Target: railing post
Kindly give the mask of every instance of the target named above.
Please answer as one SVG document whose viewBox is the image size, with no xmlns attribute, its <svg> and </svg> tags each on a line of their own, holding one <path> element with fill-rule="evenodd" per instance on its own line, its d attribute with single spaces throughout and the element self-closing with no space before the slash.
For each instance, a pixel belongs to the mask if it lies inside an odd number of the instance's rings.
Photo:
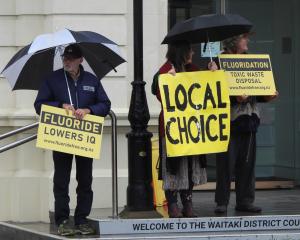
<svg viewBox="0 0 300 240">
<path fill-rule="evenodd" d="M 112 216 L 113 218 L 117 218 L 118 216 L 118 174 L 117 169 L 118 171 L 117 164 L 117 119 L 115 113 L 111 110 L 110 109 L 109 115 L 111 119 L 111 123 L 112 135 L 111 139 L 112 149 Z"/>
</svg>

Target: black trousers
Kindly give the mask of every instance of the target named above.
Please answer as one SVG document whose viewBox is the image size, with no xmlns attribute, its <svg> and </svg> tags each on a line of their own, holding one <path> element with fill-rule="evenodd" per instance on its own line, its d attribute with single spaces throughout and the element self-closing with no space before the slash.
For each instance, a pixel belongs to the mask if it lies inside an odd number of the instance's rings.
<svg viewBox="0 0 300 240">
<path fill-rule="evenodd" d="M 54 177 L 53 181 L 54 185 L 53 189 L 55 201 L 55 221 L 58 226 L 61 223 L 65 220 L 69 218 L 70 211 L 69 204 L 70 199 L 69 194 L 69 189 L 70 177 L 72 166 L 73 155 L 61 152 L 53 151 L 54 169 Z M 76 190 L 77 196 L 77 205 L 75 210 L 74 219 L 75 225 L 83 224 L 87 222 L 86 218 L 90 213 L 92 205 L 93 198 L 92 183 L 92 169 L 93 159 L 75 155 L 76 165 L 76 179 L 78 183 Z"/>
<path fill-rule="evenodd" d="M 255 173 L 256 151 L 256 132 L 250 132 L 242 133 L 232 132 L 230 137 L 230 141 L 228 151 L 224 153 L 217 154 L 217 159 L 216 163 L 217 171 L 217 177 L 215 197 L 215 202 L 219 205 L 228 205 L 230 196 L 230 185 L 234 174 L 235 176 L 235 180 L 236 202 L 237 205 L 244 205 L 253 204 L 255 197 Z"/>
</svg>

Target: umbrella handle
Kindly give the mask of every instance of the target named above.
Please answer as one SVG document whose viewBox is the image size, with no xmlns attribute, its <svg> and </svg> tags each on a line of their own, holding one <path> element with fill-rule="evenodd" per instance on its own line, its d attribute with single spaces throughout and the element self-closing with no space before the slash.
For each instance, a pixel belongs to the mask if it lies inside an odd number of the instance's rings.
<svg viewBox="0 0 300 240">
<path fill-rule="evenodd" d="M 208 32 L 207 33 L 207 42 L 210 56 L 210 62 L 214 61 L 212 60 L 212 56 L 211 47 L 209 39 Z"/>
<path fill-rule="evenodd" d="M 214 61 L 212 59 L 212 54 L 210 42 L 208 42 L 208 45 L 210 57 L 210 62 Z"/>
</svg>

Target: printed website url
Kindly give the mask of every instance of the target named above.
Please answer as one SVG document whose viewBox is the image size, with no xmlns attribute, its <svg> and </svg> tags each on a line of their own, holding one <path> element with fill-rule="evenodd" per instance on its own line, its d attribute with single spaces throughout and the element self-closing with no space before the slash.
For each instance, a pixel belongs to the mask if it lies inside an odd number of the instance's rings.
<svg viewBox="0 0 300 240">
<path fill-rule="evenodd" d="M 73 144 L 68 143 L 64 143 L 57 140 L 53 141 L 53 140 L 44 139 L 44 142 L 50 144 L 61 146 L 73 148 L 79 150 L 85 151 L 88 152 L 92 152 L 94 151 L 93 148 L 89 148 L 82 146 L 77 145 L 72 143 Z"/>
<path fill-rule="evenodd" d="M 268 86 L 244 86 L 246 87 L 240 86 L 230 86 L 230 89 L 233 90 L 242 89 L 240 90 L 244 90 L 248 89 L 247 90 L 251 89 L 256 90 L 268 90 L 271 88 Z"/>
</svg>

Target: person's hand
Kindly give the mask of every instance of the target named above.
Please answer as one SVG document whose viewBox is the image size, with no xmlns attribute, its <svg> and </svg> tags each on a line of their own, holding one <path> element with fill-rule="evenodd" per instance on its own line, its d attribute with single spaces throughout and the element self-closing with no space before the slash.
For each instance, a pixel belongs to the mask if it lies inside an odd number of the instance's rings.
<svg viewBox="0 0 300 240">
<path fill-rule="evenodd" d="M 69 115 L 69 111 L 71 111 L 73 116 L 75 112 L 75 111 L 74 107 L 70 104 L 66 104 L 66 103 L 62 105 L 62 108 L 66 110 L 67 115 Z"/>
<path fill-rule="evenodd" d="M 267 102 L 272 100 L 278 97 L 279 93 L 278 91 L 275 91 L 274 95 L 264 96 L 266 97 L 264 97 Z"/>
<path fill-rule="evenodd" d="M 212 71 L 214 71 L 218 70 L 218 67 L 216 63 L 217 62 L 211 61 L 208 63 L 208 69 Z"/>
<path fill-rule="evenodd" d="M 236 98 L 239 103 L 245 102 L 247 100 L 248 96 L 247 95 L 243 95 L 241 96 L 237 96 Z"/>
<path fill-rule="evenodd" d="M 90 109 L 86 108 L 84 109 L 77 109 L 74 114 L 74 116 L 78 119 L 82 120 L 86 114 L 90 114 L 91 110 L 90 112 Z"/>
<path fill-rule="evenodd" d="M 176 71 L 173 65 L 172 64 L 172 68 L 167 72 L 170 74 L 174 76 L 176 75 Z"/>
</svg>

